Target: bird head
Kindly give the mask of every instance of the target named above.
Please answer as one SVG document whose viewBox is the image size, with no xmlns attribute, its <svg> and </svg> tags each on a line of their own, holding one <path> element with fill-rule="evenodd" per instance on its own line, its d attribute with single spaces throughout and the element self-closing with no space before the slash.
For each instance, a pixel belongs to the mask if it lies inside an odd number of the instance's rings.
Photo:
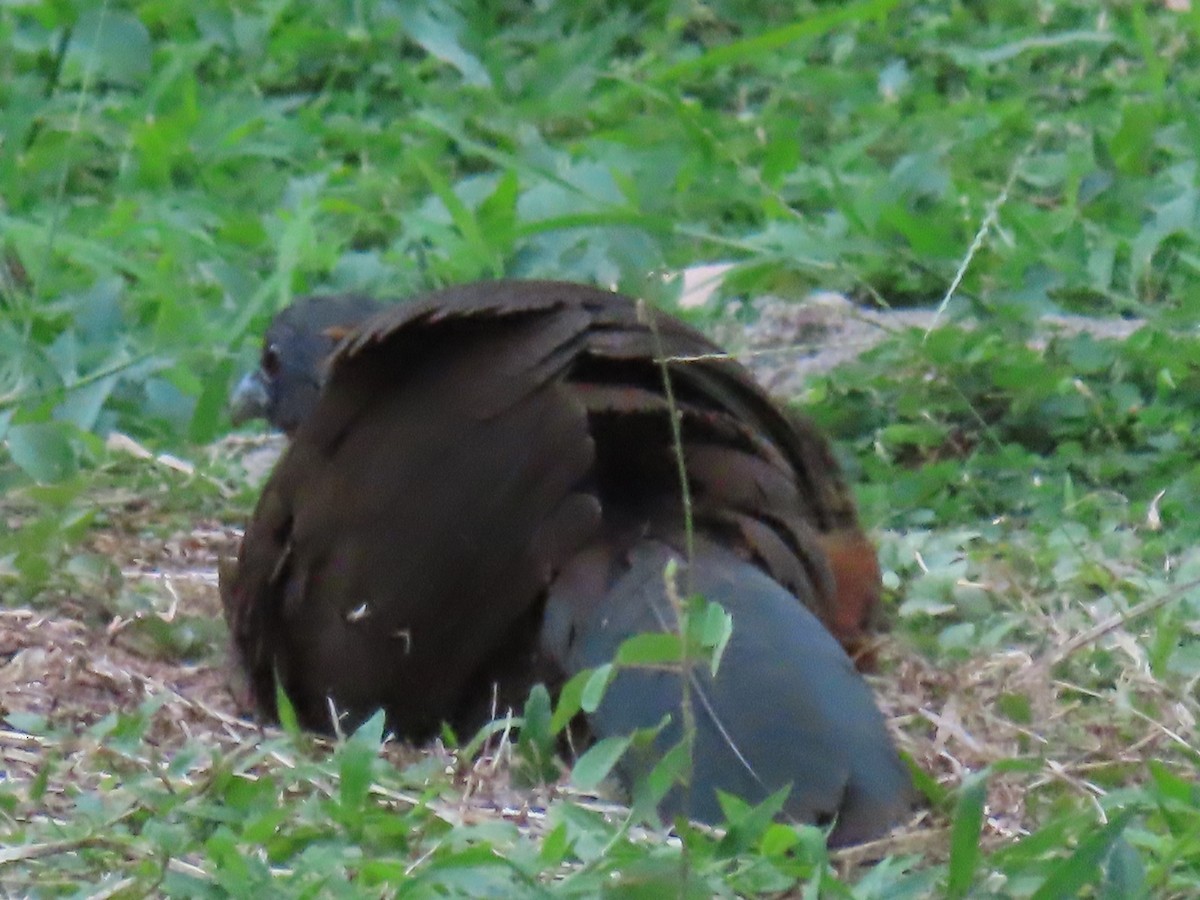
<svg viewBox="0 0 1200 900">
<path fill-rule="evenodd" d="M 311 412 L 323 387 L 327 360 L 341 339 L 382 307 L 379 301 L 362 295 L 348 294 L 301 298 L 277 314 L 265 333 L 258 368 L 244 375 L 232 391 L 229 401 L 229 416 L 235 425 L 256 418 L 265 418 L 274 426 L 290 435 Z"/>
</svg>

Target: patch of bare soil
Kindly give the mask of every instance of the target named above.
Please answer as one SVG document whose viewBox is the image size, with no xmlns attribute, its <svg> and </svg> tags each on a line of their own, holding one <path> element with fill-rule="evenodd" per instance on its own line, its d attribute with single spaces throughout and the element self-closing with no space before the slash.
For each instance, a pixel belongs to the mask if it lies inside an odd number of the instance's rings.
<svg viewBox="0 0 1200 900">
<path fill-rule="evenodd" d="M 833 292 L 815 293 L 802 302 L 791 302 L 769 297 L 753 301 L 754 320 L 748 325 L 728 324 L 719 329 L 719 338 L 753 371 L 762 384 L 778 396 L 794 396 L 802 391 L 805 379 L 816 373 L 826 372 L 865 353 L 883 341 L 888 335 L 910 329 L 927 330 L 947 322 L 932 309 L 876 310 L 857 306 L 844 296 Z M 1040 335 L 1034 346 L 1042 346 L 1053 336 L 1087 333 L 1097 338 L 1124 339 L 1144 325 L 1143 320 L 1046 314 L 1040 318 Z M 962 320 L 955 325 L 968 328 L 979 327 L 977 323 Z"/>
<path fill-rule="evenodd" d="M 32 780 L 44 763 L 42 751 L 54 742 L 16 728 L 14 723 L 45 722 L 34 730 L 40 734 L 59 729 L 78 735 L 78 746 L 54 748 L 67 759 L 53 781 L 71 781 L 78 787 L 103 774 L 75 768 L 71 760 L 76 757 L 85 769 L 92 730 L 114 714 L 151 709 L 147 748 L 165 753 L 201 734 L 214 744 L 240 742 L 255 727 L 238 716 L 221 667 L 206 663 L 186 663 L 140 652 L 122 639 L 132 621 L 115 618 L 105 623 L 87 623 L 84 615 L 72 616 L 65 611 L 89 608 L 85 598 L 64 600 L 58 613 L 18 608 L 0 609 L 0 698 L 5 726 L 0 733 L 0 751 L 6 778 L 17 781 Z M 215 580 L 215 559 L 232 547 L 236 536 L 228 530 L 197 522 L 195 530 L 163 542 L 151 542 L 123 532 L 100 532 L 91 538 L 92 549 L 116 561 L 126 582 L 146 582 L 149 589 L 170 598 L 163 619 L 185 614 L 214 618 L 221 615 Z M 59 785 L 51 782 L 46 803 L 52 810 Z"/>
</svg>

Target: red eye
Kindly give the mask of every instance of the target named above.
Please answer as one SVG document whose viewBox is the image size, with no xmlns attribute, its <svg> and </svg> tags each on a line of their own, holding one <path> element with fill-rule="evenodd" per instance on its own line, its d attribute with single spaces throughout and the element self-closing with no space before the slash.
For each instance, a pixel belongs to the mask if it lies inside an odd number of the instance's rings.
<svg viewBox="0 0 1200 900">
<path fill-rule="evenodd" d="M 279 372 L 281 365 L 280 355 L 275 344 L 264 348 L 261 358 L 260 365 L 263 372 L 269 376 L 273 377 Z"/>
</svg>

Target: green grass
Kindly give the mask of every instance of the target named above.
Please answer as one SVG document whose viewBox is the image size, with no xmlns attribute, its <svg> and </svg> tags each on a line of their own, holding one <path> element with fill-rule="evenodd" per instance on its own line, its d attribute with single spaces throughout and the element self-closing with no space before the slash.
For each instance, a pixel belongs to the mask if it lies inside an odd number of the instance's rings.
<svg viewBox="0 0 1200 900">
<path fill-rule="evenodd" d="M 1200 893 L 1200 762 L 1194 738 L 1200 670 L 1200 337 L 1200 5 L 1181 13 L 1152 2 L 608 2 L 108 2 L 22 0 L 0 5 L 0 508 L 0 674 L 31 689 L 62 676 L 78 696 L 62 709 L 5 697 L 0 815 L 0 884 L 13 893 L 218 896 L 226 893 L 692 895 L 1167 897 Z M 689 830 L 678 845 L 649 839 L 570 800 L 554 799 L 543 818 L 468 815 L 460 805 L 476 771 L 462 759 L 378 758 L 370 731 L 330 751 L 222 719 L 213 684 L 180 664 L 218 665 L 224 651 L 211 584 L 196 575 L 228 541 L 188 536 L 243 521 L 252 500 L 233 445 L 208 446 L 229 431 L 222 403 L 272 311 L 305 290 L 361 288 L 395 296 L 484 276 L 552 276 L 619 286 L 670 306 L 679 287 L 661 275 L 709 261 L 734 263 L 716 305 L 687 313 L 702 324 L 734 315 L 734 300 L 835 289 L 871 306 L 946 306 L 947 329 L 895 334 L 853 363 L 811 380 L 800 399 L 837 438 L 881 545 L 897 641 L 885 654 L 881 692 L 940 803 L 874 868 L 828 858 L 817 835 L 746 814 L 724 839 Z M 1035 349 L 1038 316 L 1052 311 L 1146 320 L 1126 341 L 1062 335 Z M 105 439 L 115 431 L 193 468 L 145 459 Z"/>
</svg>

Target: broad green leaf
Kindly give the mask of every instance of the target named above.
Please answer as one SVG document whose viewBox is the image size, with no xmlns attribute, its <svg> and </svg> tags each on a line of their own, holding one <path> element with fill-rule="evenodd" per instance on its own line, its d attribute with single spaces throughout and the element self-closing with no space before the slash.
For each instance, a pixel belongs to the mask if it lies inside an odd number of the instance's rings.
<svg viewBox="0 0 1200 900">
<path fill-rule="evenodd" d="M 382 710 L 378 710 L 357 728 L 353 734 L 339 746 L 337 754 L 339 774 L 339 795 L 342 813 L 346 818 L 347 823 L 360 824 L 362 808 L 367 799 L 372 781 L 372 767 L 378 755 L 383 733 L 385 715 Z"/>
<path fill-rule="evenodd" d="M 576 787 L 586 791 L 595 790 L 610 773 L 631 742 L 630 737 L 609 737 L 596 742 L 578 759 L 572 769 L 571 780 Z"/>
<path fill-rule="evenodd" d="M 639 818 L 655 819 L 657 806 L 674 787 L 681 786 L 681 790 L 687 790 L 686 785 L 691 782 L 692 760 L 691 741 L 685 737 L 672 746 L 663 754 L 652 740 L 666 725 L 666 718 L 653 729 L 645 729 L 636 736 L 638 745 L 629 755 L 641 760 L 646 752 L 653 754 L 654 762 L 648 773 L 639 777 L 633 787 L 633 808 Z"/>
<path fill-rule="evenodd" d="M 78 462 L 76 452 L 70 437 L 72 429 L 61 423 L 37 423 L 10 426 L 5 439 L 5 445 L 14 462 L 31 478 L 40 483 L 52 484 L 66 480 L 76 473 Z"/>
<path fill-rule="evenodd" d="M 82 380 L 80 384 L 67 390 L 65 400 L 54 410 L 54 419 L 70 423 L 81 430 L 87 431 L 94 428 L 102 410 L 118 382 L 117 375 L 109 375 L 96 378 Z"/>
<path fill-rule="evenodd" d="M 734 624 L 732 617 L 718 602 L 706 602 L 704 609 L 700 639 L 701 645 L 711 651 L 711 675 L 716 676 L 725 650 L 733 634 Z"/>
<path fill-rule="evenodd" d="M 582 711 L 583 694 L 592 677 L 592 670 L 584 670 L 571 677 L 564 686 L 560 689 L 551 723 L 551 731 L 556 734 L 560 733 L 578 713 Z"/>
<path fill-rule="evenodd" d="M 489 87 L 491 82 L 488 73 L 477 57 L 462 46 L 462 39 L 466 23 L 451 5 L 439 4 L 432 7 L 418 6 L 408 7 L 402 6 L 402 20 L 409 37 L 436 58 L 452 65 L 462 74 L 467 84 L 479 87 Z"/>
<path fill-rule="evenodd" d="M 275 699 L 280 725 L 283 730 L 294 737 L 300 735 L 301 731 L 295 709 L 283 688 L 282 683 L 276 675 L 275 682 Z"/>
<path fill-rule="evenodd" d="M 1106 865 L 1098 896 L 1103 900 L 1137 900 L 1148 896 L 1145 865 L 1139 852 L 1123 835 L 1114 843 Z"/>
<path fill-rule="evenodd" d="M 624 640 L 617 652 L 616 663 L 621 666 L 647 666 L 678 663 L 683 655 L 684 643 L 680 636 L 672 633 L 653 632 L 637 634 Z"/>
<path fill-rule="evenodd" d="M 988 771 L 970 774 L 960 787 L 951 830 L 950 857 L 948 870 L 947 897 L 966 897 L 974 881 L 981 854 L 980 838 L 987 795 Z"/>
<path fill-rule="evenodd" d="M 94 85 L 98 83 L 113 83 L 130 86 L 143 82 L 151 69 L 152 44 L 149 32 L 136 15 L 106 3 L 87 8 L 75 23 L 66 55 L 67 74 L 77 80 Z"/>
<path fill-rule="evenodd" d="M 525 703 L 517 743 L 517 754 L 523 765 L 520 774 L 533 783 L 550 782 L 557 776 L 558 770 L 554 760 L 557 734 L 551 730 L 552 722 L 551 697 L 545 686 L 539 683 L 533 686 Z"/>
<path fill-rule="evenodd" d="M 1049 875 L 1032 895 L 1032 900 L 1053 900 L 1057 898 L 1077 896 L 1082 887 L 1099 882 L 1103 874 L 1101 866 L 1104 859 L 1121 839 L 1124 830 L 1135 813 L 1135 809 L 1125 809 L 1112 816 L 1106 825 L 1085 836 L 1071 855 L 1053 866 Z"/>
<path fill-rule="evenodd" d="M 603 698 L 604 693 L 614 674 L 614 667 L 610 664 L 605 664 L 594 669 L 588 676 L 581 692 L 580 703 L 582 710 L 587 713 L 596 712 Z"/>
<path fill-rule="evenodd" d="M 735 796 L 718 791 L 718 800 L 727 823 L 727 831 L 721 842 L 721 851 L 731 856 L 747 851 L 759 844 L 767 832 L 777 820 L 791 791 L 791 786 L 785 786 L 771 794 L 759 803 L 752 805 Z"/>
</svg>

